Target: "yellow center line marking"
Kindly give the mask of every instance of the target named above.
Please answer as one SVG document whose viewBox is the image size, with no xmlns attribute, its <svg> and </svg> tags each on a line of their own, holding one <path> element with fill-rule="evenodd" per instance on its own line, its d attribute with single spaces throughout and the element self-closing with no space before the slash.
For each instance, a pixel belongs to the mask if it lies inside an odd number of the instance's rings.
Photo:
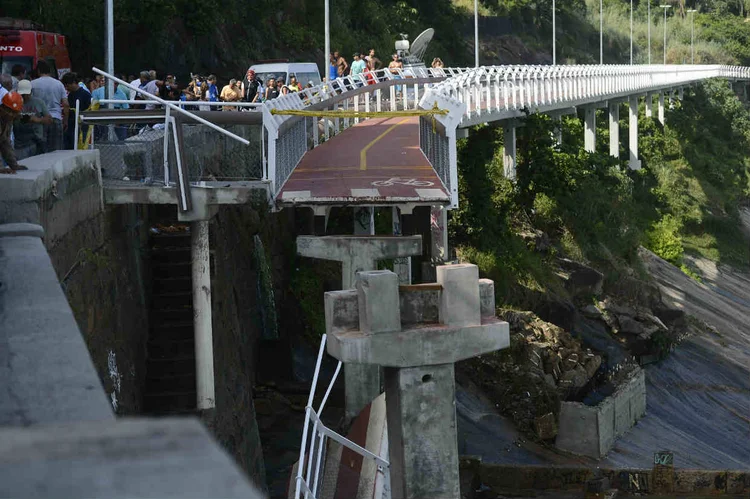
<svg viewBox="0 0 750 499">
<path fill-rule="evenodd" d="M 360 153 L 360 170 L 367 170 L 367 160 L 366 155 L 368 150 L 385 136 L 398 126 L 409 121 L 409 118 L 405 118 L 397 123 L 389 127 L 389 128 L 363 148 Z"/>
</svg>

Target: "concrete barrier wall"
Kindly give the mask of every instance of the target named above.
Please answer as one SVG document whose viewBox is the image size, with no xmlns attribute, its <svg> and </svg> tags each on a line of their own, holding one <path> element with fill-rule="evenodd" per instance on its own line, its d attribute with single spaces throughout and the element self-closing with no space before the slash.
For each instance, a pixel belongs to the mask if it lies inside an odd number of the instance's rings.
<svg viewBox="0 0 750 499">
<path fill-rule="evenodd" d="M 83 221 L 94 217 L 103 210 L 103 197 L 99 166 L 99 151 L 88 151 L 58 151 L 25 159 L 21 163 L 29 169 L 19 172 L 15 175 L 5 176 L 0 183 L 0 223 L 28 223 L 41 225 L 44 229 L 46 247 L 50 248 L 73 227 Z"/>
<path fill-rule="evenodd" d="M 627 432 L 646 412 L 646 398 L 645 373 L 637 367 L 630 379 L 619 387 L 614 394 L 595 406 L 590 406 L 576 402 L 562 402 L 559 419 L 559 431 L 555 445 L 560 449 L 574 454 L 592 457 L 598 459 L 604 457 L 612 447 L 616 439 Z"/>
<path fill-rule="evenodd" d="M 461 460 L 462 473 L 468 473 L 478 477 L 482 484 L 489 487 L 494 493 L 521 494 L 533 495 L 534 491 L 567 490 L 582 490 L 590 479 L 608 477 L 611 488 L 632 494 L 655 494 L 652 469 L 629 469 L 560 467 L 486 464 L 475 458 L 465 457 Z M 704 470 L 676 469 L 673 473 L 674 493 L 690 497 L 702 497 L 727 494 L 740 495 L 750 493 L 750 472 L 733 470 Z"/>
</svg>

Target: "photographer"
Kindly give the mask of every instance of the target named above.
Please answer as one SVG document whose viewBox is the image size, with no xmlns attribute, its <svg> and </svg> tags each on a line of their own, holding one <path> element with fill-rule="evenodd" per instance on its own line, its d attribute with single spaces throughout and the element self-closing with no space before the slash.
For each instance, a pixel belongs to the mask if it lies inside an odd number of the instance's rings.
<svg viewBox="0 0 750 499">
<path fill-rule="evenodd" d="M 46 152 L 44 136 L 44 127 L 52 124 L 52 118 L 49 113 L 46 104 L 40 99 L 33 96 L 32 86 L 30 80 L 19 80 L 18 85 L 18 93 L 23 97 L 23 107 L 19 118 L 15 120 L 13 127 L 14 137 L 14 152 L 18 160 L 23 159 Z"/>
</svg>

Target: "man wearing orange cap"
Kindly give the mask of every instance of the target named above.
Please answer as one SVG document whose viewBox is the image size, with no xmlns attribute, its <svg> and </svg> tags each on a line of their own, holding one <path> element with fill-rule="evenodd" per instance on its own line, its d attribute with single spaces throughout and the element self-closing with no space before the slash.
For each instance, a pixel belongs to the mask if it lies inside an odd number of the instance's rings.
<svg viewBox="0 0 750 499">
<path fill-rule="evenodd" d="M 2 97 L 0 108 L 0 155 L 9 166 L 0 168 L 0 174 L 14 174 L 19 170 L 25 170 L 28 168 L 18 164 L 10 138 L 13 122 L 21 113 L 23 106 L 23 98 L 16 92 L 6 92 Z"/>
</svg>

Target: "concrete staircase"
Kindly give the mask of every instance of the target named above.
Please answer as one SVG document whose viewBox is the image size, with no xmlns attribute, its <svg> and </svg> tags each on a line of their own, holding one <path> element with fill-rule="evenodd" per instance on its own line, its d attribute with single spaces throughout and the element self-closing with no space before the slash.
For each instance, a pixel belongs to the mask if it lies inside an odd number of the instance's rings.
<svg viewBox="0 0 750 499">
<path fill-rule="evenodd" d="M 189 230 L 175 232 L 161 232 L 152 234 L 150 247 L 152 274 L 152 302 L 150 316 L 151 325 L 147 350 L 146 382 L 144 392 L 144 413 L 151 415 L 165 415 L 191 413 L 196 410 L 195 354 L 193 320 L 191 276 L 191 251 Z"/>
</svg>

